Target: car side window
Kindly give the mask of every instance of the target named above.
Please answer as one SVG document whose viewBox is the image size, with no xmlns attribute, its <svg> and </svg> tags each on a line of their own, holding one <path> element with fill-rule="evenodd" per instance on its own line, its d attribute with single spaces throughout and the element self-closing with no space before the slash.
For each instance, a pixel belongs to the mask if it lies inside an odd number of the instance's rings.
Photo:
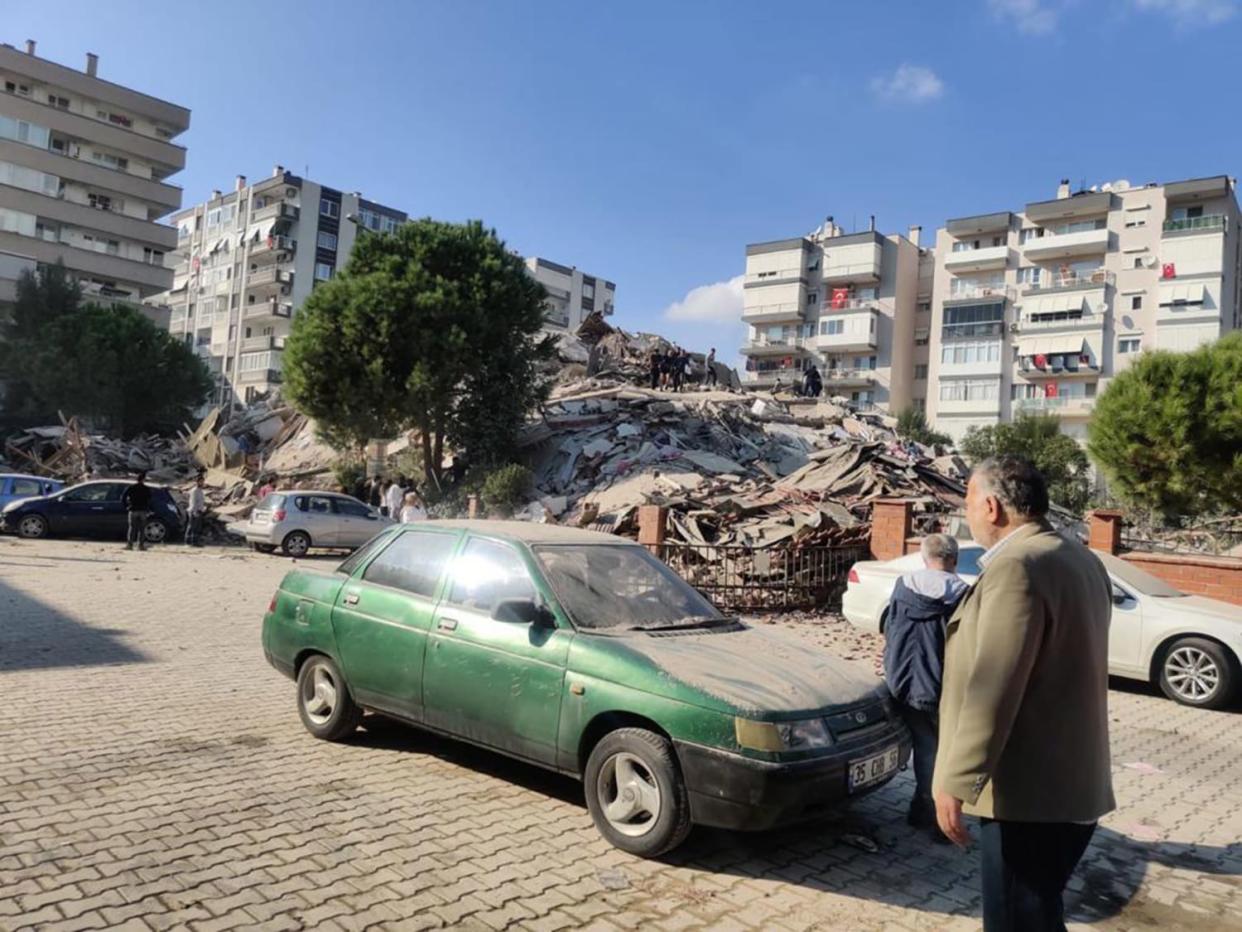
<svg viewBox="0 0 1242 932">
<path fill-rule="evenodd" d="M 65 500 L 72 502 L 102 502 L 110 500 L 116 500 L 120 498 L 122 486 L 103 483 L 97 483 L 72 490 L 65 495 Z M 110 494 L 116 488 L 115 496 Z"/>
<path fill-rule="evenodd" d="M 959 575 L 977 576 L 980 572 L 979 558 L 984 551 L 977 547 L 960 548 L 956 570 Z"/>
<path fill-rule="evenodd" d="M 368 507 L 358 502 L 345 499 L 335 498 L 332 502 L 337 513 L 348 516 L 367 518 L 371 512 Z"/>
<path fill-rule="evenodd" d="M 326 497 L 316 496 L 310 496 L 307 500 L 307 505 L 303 510 L 307 511 L 312 514 L 323 515 L 332 513 L 332 499 Z"/>
<path fill-rule="evenodd" d="M 347 576 L 352 576 L 359 566 L 367 560 L 390 541 L 391 537 L 381 533 L 354 552 L 335 569 L 337 573 Z"/>
<path fill-rule="evenodd" d="M 534 599 L 535 589 L 525 564 L 516 550 L 509 545 L 481 539 L 471 539 L 453 564 L 451 575 L 452 588 L 448 600 L 455 604 L 483 612 L 491 612 L 499 602 L 508 599 Z"/>
<path fill-rule="evenodd" d="M 38 480 L 30 479 L 22 479 L 18 478 L 12 480 L 11 494 L 22 496 L 38 496 L 42 494 L 42 489 L 41 484 Z"/>
<path fill-rule="evenodd" d="M 434 596 L 443 571 L 457 543 L 457 535 L 431 532 L 406 532 L 397 536 L 369 565 L 362 576 L 365 581 L 400 589 L 429 598 Z"/>
</svg>

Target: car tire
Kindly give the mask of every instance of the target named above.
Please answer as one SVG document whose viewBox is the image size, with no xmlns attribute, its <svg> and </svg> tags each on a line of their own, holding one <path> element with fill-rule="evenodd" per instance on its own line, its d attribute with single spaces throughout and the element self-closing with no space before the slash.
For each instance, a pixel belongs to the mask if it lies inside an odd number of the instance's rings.
<svg viewBox="0 0 1242 932">
<path fill-rule="evenodd" d="M 311 547 L 311 537 L 304 531 L 292 531 L 282 541 L 281 548 L 284 554 L 293 557 L 304 557 Z"/>
<path fill-rule="evenodd" d="M 19 536 L 26 539 L 38 539 L 46 537 L 48 533 L 48 522 L 42 515 L 30 514 L 21 517 L 17 523 L 17 531 Z"/>
<path fill-rule="evenodd" d="M 362 720 L 363 710 L 354 702 L 342 675 L 331 659 L 322 655 L 316 655 L 307 660 L 299 671 L 297 679 L 298 710 L 304 726 L 316 738 L 328 741 L 338 741 L 353 733 Z"/>
<path fill-rule="evenodd" d="M 1218 643 L 1203 638 L 1183 637 L 1170 644 L 1161 657 L 1158 675 L 1159 686 L 1167 697 L 1179 703 L 1197 708 L 1222 709 L 1232 702 L 1237 691 L 1239 676 L 1236 662 L 1232 655 Z"/>
<path fill-rule="evenodd" d="M 273 553 L 276 549 L 275 545 L 252 542 L 250 547 L 256 552 L 267 554 Z"/>
<path fill-rule="evenodd" d="M 148 544 L 160 544 L 167 541 L 169 534 L 169 529 L 167 524 L 162 519 L 156 518 L 148 520 L 144 526 L 143 531 L 144 542 Z"/>
<path fill-rule="evenodd" d="M 584 773 L 584 788 L 588 808 L 598 830 L 612 845 L 639 857 L 653 858 L 673 849 L 684 841 L 691 828 L 688 794 L 672 746 L 666 738 L 646 729 L 632 727 L 619 729 L 605 735 L 596 745 L 589 756 Z"/>
</svg>

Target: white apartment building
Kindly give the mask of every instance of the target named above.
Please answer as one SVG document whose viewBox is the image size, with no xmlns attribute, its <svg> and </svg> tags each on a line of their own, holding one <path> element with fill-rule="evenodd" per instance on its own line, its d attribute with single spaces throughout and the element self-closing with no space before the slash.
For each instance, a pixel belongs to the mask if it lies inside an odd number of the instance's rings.
<svg viewBox="0 0 1242 932">
<path fill-rule="evenodd" d="M 163 301 L 172 309 L 168 331 L 194 348 L 217 377 L 214 405 L 248 401 L 257 394 L 269 392 L 281 383 L 283 347 L 293 317 L 317 282 L 330 279 L 348 258 L 360 229 L 390 233 L 408 219 L 405 213 L 288 173 L 278 164 L 267 179 L 251 184 L 240 174 L 230 192 L 215 191 L 207 201 L 174 214 L 175 278 Z"/>
<path fill-rule="evenodd" d="M 13 294 L 13 275 L 29 267 L 61 261 L 80 282 L 86 297 L 136 304 L 170 287 L 173 276 L 165 258 L 177 243 L 176 230 L 156 221 L 181 205 L 181 190 L 166 180 L 185 166 L 186 150 L 172 141 L 189 127 L 189 110 L 97 77 L 98 57 L 88 53 L 84 72 L 37 57 L 32 39 L 23 51 L 0 44 L 0 220 L 0 279 L 0 297 Z"/>
<path fill-rule="evenodd" d="M 949 220 L 937 233 L 929 367 L 928 415 L 937 428 L 959 440 L 970 427 L 1006 422 L 1022 411 L 1058 413 L 1066 434 L 1082 439 L 1099 392 L 1143 349 L 1187 350 L 1242 326 L 1242 243 L 1238 235 L 1239 210 L 1233 181 L 1224 175 L 1137 187 L 1121 181 L 1072 194 L 1063 180 L 1054 199 L 1029 203 L 1019 212 L 1004 211 Z"/>
<path fill-rule="evenodd" d="M 602 316 L 610 316 L 614 313 L 616 285 L 612 282 L 589 275 L 574 267 L 568 267 L 540 257 L 529 257 L 524 260 L 528 271 L 548 292 L 546 306 L 545 329 L 553 333 L 574 332 L 591 313 L 598 310 Z"/>
<path fill-rule="evenodd" d="M 821 370 L 826 394 L 845 397 L 861 406 L 877 405 L 895 412 L 926 396 L 926 361 L 932 292 L 933 255 L 918 246 L 919 230 L 911 227 L 909 236 L 880 234 L 873 229 L 848 235 L 830 219 L 808 236 L 749 245 L 746 250 L 743 320 L 748 326 L 747 341 L 740 350 L 746 358 L 742 382 L 752 387 L 771 387 L 779 380 L 786 385 L 797 382 L 812 364 Z"/>
</svg>

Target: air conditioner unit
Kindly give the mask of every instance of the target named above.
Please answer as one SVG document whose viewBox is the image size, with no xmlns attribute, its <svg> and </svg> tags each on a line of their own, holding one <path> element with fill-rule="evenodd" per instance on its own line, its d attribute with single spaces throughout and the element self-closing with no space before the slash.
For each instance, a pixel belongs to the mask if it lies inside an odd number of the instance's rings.
<svg viewBox="0 0 1242 932">
<path fill-rule="evenodd" d="M 1020 329 L 1020 323 L 1016 321 L 1009 324 L 1009 328 L 1010 332 L 1018 332 Z"/>
</svg>

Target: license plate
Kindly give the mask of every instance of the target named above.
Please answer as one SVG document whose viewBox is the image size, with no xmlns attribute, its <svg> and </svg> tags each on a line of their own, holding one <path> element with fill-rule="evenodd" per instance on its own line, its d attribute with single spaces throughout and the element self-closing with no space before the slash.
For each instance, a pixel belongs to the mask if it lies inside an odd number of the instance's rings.
<svg viewBox="0 0 1242 932">
<path fill-rule="evenodd" d="M 894 745 L 875 755 L 849 762 L 849 792 L 883 781 L 898 770 L 900 755 L 899 746 Z"/>
</svg>

